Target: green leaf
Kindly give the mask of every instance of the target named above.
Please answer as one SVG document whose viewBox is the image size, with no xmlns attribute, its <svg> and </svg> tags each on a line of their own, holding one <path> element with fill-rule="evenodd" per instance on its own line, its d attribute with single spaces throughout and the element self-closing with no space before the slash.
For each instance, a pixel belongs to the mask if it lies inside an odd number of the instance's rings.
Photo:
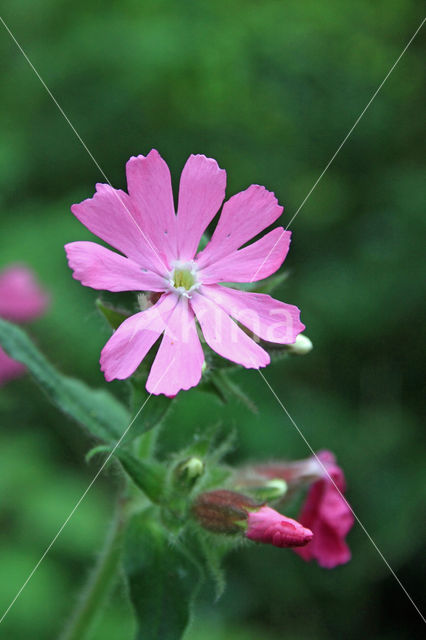
<svg viewBox="0 0 426 640">
<path fill-rule="evenodd" d="M 170 544 L 168 535 L 158 521 L 158 513 L 155 509 L 134 515 L 127 532 L 124 551 L 124 569 L 128 581 L 130 597 L 135 611 L 138 625 L 136 640 L 179 640 L 183 635 L 190 620 L 192 604 L 200 583 L 200 570 L 184 548 L 179 544 Z"/>
<path fill-rule="evenodd" d="M 137 458 L 126 449 L 121 447 L 117 447 L 114 452 L 113 457 L 119 461 L 124 470 L 138 488 L 154 503 L 160 503 L 164 493 L 166 477 L 166 470 L 164 466 L 158 462 L 145 460 Z M 91 449 L 86 455 L 86 462 L 88 462 L 95 456 L 101 454 L 108 454 L 113 450 L 114 444 L 97 446 Z"/>
<path fill-rule="evenodd" d="M 61 411 L 85 427 L 96 437 L 107 441 L 116 440 L 120 437 L 130 421 L 130 417 L 125 407 L 112 395 L 108 391 L 91 389 L 82 381 L 65 376 L 55 369 L 38 350 L 25 333 L 16 326 L 0 319 L 0 343 L 7 353 L 14 359 L 22 363 L 26 366 L 50 399 Z"/>
</svg>

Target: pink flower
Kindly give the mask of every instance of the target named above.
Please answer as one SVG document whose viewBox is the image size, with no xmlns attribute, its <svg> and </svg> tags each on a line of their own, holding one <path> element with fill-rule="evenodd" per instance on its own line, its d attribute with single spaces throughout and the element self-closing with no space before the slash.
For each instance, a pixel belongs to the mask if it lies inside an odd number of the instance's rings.
<svg viewBox="0 0 426 640">
<path fill-rule="evenodd" d="M 342 496 L 346 486 L 343 472 L 337 465 L 334 455 L 328 451 L 323 451 L 318 453 L 318 457 L 328 471 L 328 476 L 321 470 L 322 478 L 313 483 L 309 491 L 304 505 L 299 516 L 300 522 L 311 529 L 314 534 L 313 540 L 303 549 L 295 550 L 306 562 L 314 558 L 323 568 L 331 568 L 349 561 L 351 557 L 350 550 L 345 541 L 346 536 L 354 523 L 354 517 L 350 508 Z M 310 458 L 311 464 L 316 458 Z"/>
<path fill-rule="evenodd" d="M 248 527 L 246 533 L 246 537 L 254 541 L 272 545 L 283 548 L 304 546 L 312 540 L 313 534 L 311 530 L 303 526 L 298 522 L 279 513 L 273 509 L 267 506 L 263 506 L 257 511 L 250 512 L 248 515 Z"/>
<path fill-rule="evenodd" d="M 0 273 L 0 317 L 12 322 L 23 323 L 34 319 L 43 313 L 48 303 L 48 296 L 41 289 L 36 281 L 32 272 L 25 267 L 16 265 L 9 267 Z M 0 348 L 0 385 L 7 381 L 20 376 L 25 372 L 25 367 L 12 359 Z"/>
<path fill-rule="evenodd" d="M 299 319 L 299 311 L 295 306 L 282 303 L 266 295 L 241 291 L 220 285 L 221 282 L 250 282 L 268 277 L 280 267 L 289 249 L 291 233 L 279 227 L 248 246 L 244 245 L 278 219 L 282 212 L 273 193 L 258 185 L 253 185 L 229 199 L 225 204 L 213 235 L 205 249 L 197 253 L 202 235 L 222 205 L 225 193 L 226 174 L 214 160 L 201 155 L 190 155 L 181 175 L 177 214 L 175 213 L 169 168 L 157 151 L 153 150 L 146 156 L 131 157 L 126 166 L 128 193 L 99 183 L 95 196 L 71 207 L 72 212 L 93 233 L 116 249 L 120 254 L 91 242 L 74 242 L 66 245 L 68 260 L 76 279 L 86 286 L 113 291 L 149 291 L 161 294 L 155 305 L 132 316 L 122 323 L 101 351 L 101 367 L 108 381 L 127 378 L 134 372 L 154 344 L 163 336 L 146 384 L 148 392 L 173 396 L 181 390 L 197 385 L 201 377 L 204 356 L 195 322 L 196 317 L 208 345 L 221 356 L 248 368 L 264 368 L 270 361 L 268 353 L 231 319 L 236 319 L 253 334 L 264 340 L 283 344 L 292 343 L 304 328 Z"/>
</svg>

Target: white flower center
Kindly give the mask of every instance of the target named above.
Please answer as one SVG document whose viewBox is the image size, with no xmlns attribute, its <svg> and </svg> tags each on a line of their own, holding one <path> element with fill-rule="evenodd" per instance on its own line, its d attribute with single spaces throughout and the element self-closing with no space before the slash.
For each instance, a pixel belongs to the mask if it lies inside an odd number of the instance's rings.
<svg viewBox="0 0 426 640">
<path fill-rule="evenodd" d="M 199 288 L 201 283 L 198 278 L 198 272 L 196 264 L 192 261 L 185 262 L 175 261 L 172 265 L 172 270 L 169 275 L 169 283 L 171 288 L 180 295 L 183 295 L 189 298 L 191 292 Z"/>
</svg>

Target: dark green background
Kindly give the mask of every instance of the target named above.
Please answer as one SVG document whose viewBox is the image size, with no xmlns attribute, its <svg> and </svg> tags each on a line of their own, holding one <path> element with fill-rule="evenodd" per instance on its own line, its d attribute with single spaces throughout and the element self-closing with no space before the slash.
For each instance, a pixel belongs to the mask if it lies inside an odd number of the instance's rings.
<svg viewBox="0 0 426 640">
<path fill-rule="evenodd" d="M 256 182 L 274 191 L 285 206 L 284 223 L 290 219 L 422 19 L 419 4 L 409 0 L 318 1 L 246 0 L 209 2 L 181 0 L 121 1 L 3 0 L 4 19 L 114 186 L 125 186 L 124 165 L 129 156 L 157 148 L 170 165 L 175 185 L 187 156 L 193 152 L 213 156 L 228 173 L 228 196 Z M 291 276 L 276 296 L 298 305 L 315 349 L 310 356 L 271 366 L 265 374 L 314 449 L 332 448 L 346 472 L 351 505 L 414 599 L 421 606 L 425 491 L 420 413 L 420 335 L 422 324 L 422 169 L 421 165 L 422 37 L 420 33 L 292 225 L 293 243 L 286 265 Z M 69 205 L 91 195 L 102 176 L 7 33 L 0 25 L 1 98 L 0 107 L 0 267 L 20 260 L 33 267 L 53 298 L 48 314 L 29 329 L 41 348 L 62 370 L 97 385 L 105 384 L 98 365 L 99 352 L 109 333 L 93 309 L 96 293 L 73 281 L 63 253 L 63 243 L 91 236 L 70 214 Z M 420 637 L 421 620 L 359 525 L 348 536 L 353 555 L 352 563 L 330 572 L 303 562 L 289 551 L 251 546 L 228 558 L 229 586 L 219 603 L 207 592 L 188 640 L 226 640 Z M 4 610 L 97 470 L 98 461 L 83 462 L 90 442 L 47 403 L 29 379 L 9 383 L 0 393 L 0 607 Z M 7 639 L 55 638 L 70 609 L 107 529 L 115 478 L 108 473 L 91 491 L 11 611 L 0 632 Z M 307 456 L 307 447 L 256 372 L 242 372 L 236 376 L 260 408 L 257 417 L 238 404 L 223 407 L 197 391 L 182 393 L 162 436 L 183 445 L 193 430 L 220 418 L 239 432 L 234 461 Z M 131 638 L 133 625 L 122 590 L 117 589 L 91 640 Z M 112 390 L 122 394 L 121 383 L 112 383 Z"/>
</svg>

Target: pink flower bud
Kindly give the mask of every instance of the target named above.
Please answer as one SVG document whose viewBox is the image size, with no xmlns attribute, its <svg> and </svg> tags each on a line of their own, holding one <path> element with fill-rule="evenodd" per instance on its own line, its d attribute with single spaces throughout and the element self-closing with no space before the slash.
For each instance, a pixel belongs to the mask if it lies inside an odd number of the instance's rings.
<svg viewBox="0 0 426 640">
<path fill-rule="evenodd" d="M 281 514 L 269 507 L 263 506 L 258 511 L 254 511 L 248 514 L 248 527 L 246 533 L 246 537 L 252 540 L 266 544 L 271 544 L 280 548 L 304 546 L 313 539 L 313 534 L 311 530 L 304 527 L 298 522 Z"/>
</svg>

